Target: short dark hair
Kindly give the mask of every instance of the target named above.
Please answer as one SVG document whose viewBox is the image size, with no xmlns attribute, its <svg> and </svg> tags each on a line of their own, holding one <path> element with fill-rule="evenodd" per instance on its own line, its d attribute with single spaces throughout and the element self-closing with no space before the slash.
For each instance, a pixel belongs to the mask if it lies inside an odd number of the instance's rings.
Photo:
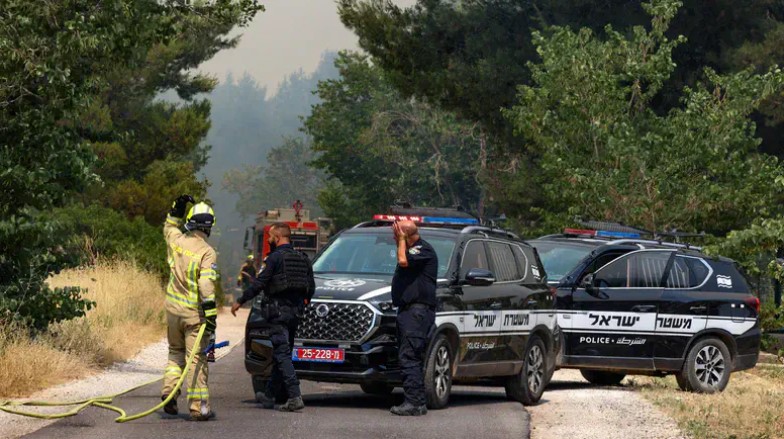
<svg viewBox="0 0 784 439">
<path fill-rule="evenodd" d="M 271 231 L 273 229 L 278 231 L 279 236 L 285 238 L 290 238 L 291 234 L 291 229 L 289 225 L 287 223 L 283 222 L 276 222 L 278 223 L 274 223 L 271 227 Z"/>
</svg>

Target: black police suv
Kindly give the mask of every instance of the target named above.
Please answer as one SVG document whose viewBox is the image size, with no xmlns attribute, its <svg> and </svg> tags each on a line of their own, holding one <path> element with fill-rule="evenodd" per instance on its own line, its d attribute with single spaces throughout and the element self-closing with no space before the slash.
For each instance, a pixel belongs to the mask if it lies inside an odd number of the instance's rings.
<svg viewBox="0 0 784 439">
<path fill-rule="evenodd" d="M 316 292 L 300 325 L 292 355 L 299 378 L 323 382 L 358 383 L 366 393 L 387 394 L 402 384 L 398 363 L 396 332 L 396 311 L 391 302 L 390 285 L 396 266 L 396 246 L 390 226 L 393 219 L 410 219 L 419 223 L 421 236 L 435 248 L 439 260 L 436 323 L 426 356 L 425 377 L 427 404 L 431 409 L 447 406 L 453 382 L 492 382 L 505 386 L 508 397 L 526 404 L 534 404 L 539 400 L 554 371 L 558 339 L 553 292 L 547 285 L 544 271 L 535 249 L 507 231 L 480 226 L 475 219 L 459 211 L 430 210 L 430 216 L 408 212 L 407 216 L 377 215 L 374 220 L 341 232 L 322 250 L 313 263 L 317 284 Z M 271 367 L 271 343 L 255 302 L 246 329 L 246 369 L 253 375 L 254 391 L 260 392 Z"/>
<path fill-rule="evenodd" d="M 529 241 L 537 250 L 548 273 L 548 279 L 557 290 L 558 323 L 563 339 L 557 362 L 559 367 L 580 369 L 585 379 L 596 384 L 617 384 L 628 374 L 666 375 L 674 374 L 681 389 L 705 393 L 721 391 L 727 386 L 731 372 L 755 367 L 760 347 L 759 300 L 753 296 L 745 279 L 732 260 L 704 255 L 698 247 L 640 239 L 638 235 L 622 232 L 586 230 L 567 230 L 563 235 L 552 235 Z"/>
</svg>

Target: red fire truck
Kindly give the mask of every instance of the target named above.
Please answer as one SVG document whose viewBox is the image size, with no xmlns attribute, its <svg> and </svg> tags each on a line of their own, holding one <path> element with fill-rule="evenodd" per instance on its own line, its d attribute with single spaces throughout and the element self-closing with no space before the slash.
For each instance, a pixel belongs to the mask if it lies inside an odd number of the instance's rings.
<svg viewBox="0 0 784 439">
<path fill-rule="evenodd" d="M 278 222 L 286 222 L 291 228 L 291 242 L 295 248 L 305 253 L 312 259 L 315 255 L 327 242 L 333 231 L 334 225 L 331 219 L 322 217 L 311 219 L 309 209 L 303 209 L 303 204 L 298 200 L 289 208 L 282 208 L 260 211 L 257 215 L 255 225 L 247 228 L 245 235 L 245 249 L 254 255 L 256 268 L 260 268 L 262 262 L 270 251 L 268 241 L 271 225 Z"/>
</svg>

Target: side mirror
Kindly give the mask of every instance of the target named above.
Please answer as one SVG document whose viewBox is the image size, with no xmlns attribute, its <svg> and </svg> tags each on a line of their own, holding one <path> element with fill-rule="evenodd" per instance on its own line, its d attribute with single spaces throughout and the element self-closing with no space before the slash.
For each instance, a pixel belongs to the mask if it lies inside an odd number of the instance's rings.
<svg viewBox="0 0 784 439">
<path fill-rule="evenodd" d="M 592 294 L 590 293 L 594 293 L 596 289 L 595 284 L 595 277 L 593 273 L 587 275 L 582 279 L 581 283 L 581 287 L 585 289 L 587 293 Z"/>
<path fill-rule="evenodd" d="M 485 269 L 475 268 L 470 269 L 465 278 L 467 284 L 474 286 L 488 286 L 493 284 L 496 280 L 495 275 L 490 271 Z"/>
</svg>

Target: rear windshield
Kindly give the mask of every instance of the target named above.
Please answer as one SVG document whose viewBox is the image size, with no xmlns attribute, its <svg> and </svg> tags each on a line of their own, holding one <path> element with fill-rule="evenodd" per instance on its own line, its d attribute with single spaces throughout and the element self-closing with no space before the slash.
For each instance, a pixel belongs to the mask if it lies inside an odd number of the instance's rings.
<svg viewBox="0 0 784 439">
<path fill-rule="evenodd" d="M 353 233 L 340 235 L 329 245 L 313 263 L 314 272 L 318 274 L 354 274 L 393 275 L 397 265 L 396 248 L 395 242 L 391 233 L 380 234 L 376 233 L 360 234 Z M 445 278 L 455 245 L 454 239 L 446 237 L 428 236 L 427 232 L 422 232 L 423 238 L 435 248 L 439 263 L 438 278 Z"/>
<path fill-rule="evenodd" d="M 558 281 L 571 272 L 574 267 L 594 249 L 586 245 L 573 244 L 566 242 L 538 241 L 528 241 L 532 246 L 536 248 L 547 275 L 548 281 Z"/>
</svg>

